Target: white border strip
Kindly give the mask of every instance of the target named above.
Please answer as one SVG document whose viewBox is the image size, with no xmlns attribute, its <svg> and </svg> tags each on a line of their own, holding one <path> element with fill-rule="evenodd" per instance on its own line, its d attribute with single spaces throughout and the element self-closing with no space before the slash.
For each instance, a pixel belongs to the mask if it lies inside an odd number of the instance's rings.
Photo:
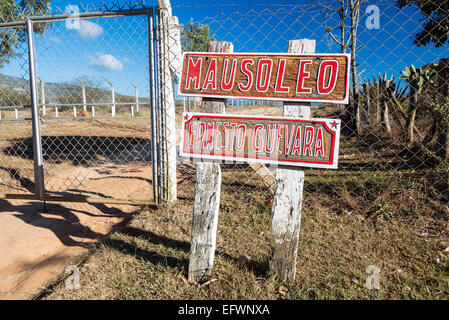
<svg viewBox="0 0 449 320">
<path fill-rule="evenodd" d="M 185 158 L 194 158 L 210 160 L 219 160 L 235 162 L 258 163 L 283 165 L 293 167 L 308 167 L 313 168 L 336 169 L 338 168 L 339 151 L 340 137 L 341 121 L 340 119 L 318 118 L 313 118 L 303 119 L 291 117 L 268 116 L 246 115 L 219 114 L 209 113 L 192 113 L 184 112 L 182 118 L 181 139 L 179 149 L 179 156 Z M 307 122 L 308 121 L 315 121 L 326 122 L 329 128 L 334 121 L 337 123 L 337 129 L 334 131 L 336 135 L 335 134 L 334 156 L 333 163 L 329 165 L 324 164 L 291 162 L 287 161 L 248 158 L 242 157 L 235 157 L 216 155 L 208 155 L 184 153 L 183 150 L 185 133 L 184 129 L 186 120 L 187 121 L 196 116 L 212 116 L 216 118 L 222 118 L 223 116 L 242 119 L 250 119 L 258 118 L 272 120 L 294 120 Z M 187 115 L 188 119 L 184 120 Z"/>
</svg>

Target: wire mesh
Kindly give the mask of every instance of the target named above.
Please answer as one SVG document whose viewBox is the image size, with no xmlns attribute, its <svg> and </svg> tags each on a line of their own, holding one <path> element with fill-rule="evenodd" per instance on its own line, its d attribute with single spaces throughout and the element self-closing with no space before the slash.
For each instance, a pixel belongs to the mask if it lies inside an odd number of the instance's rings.
<svg viewBox="0 0 449 320">
<path fill-rule="evenodd" d="M 0 29 L 0 46 L 2 54 L 0 56 L 0 70 L 5 71 L 0 73 L 0 178 L 0 194 L 7 194 L 11 193 L 22 194 L 28 194 L 33 193 L 34 185 L 33 150 L 28 148 L 28 145 L 32 140 L 31 116 L 30 107 L 28 56 L 27 43 L 20 40 L 25 37 L 26 31 L 24 27 L 19 27 L 12 29 Z M 16 66 L 13 68 L 9 67 L 12 63 Z"/>
<path fill-rule="evenodd" d="M 448 45 L 446 39 L 437 46 L 430 42 L 425 46 L 415 46 L 416 39 L 426 21 L 417 6 L 381 1 L 321 1 L 308 4 L 290 5 L 237 5 L 229 7 L 214 5 L 202 8 L 200 3 L 193 9 L 182 5 L 173 7 L 174 16 L 186 9 L 193 13 L 190 20 L 178 25 L 184 51 L 206 51 L 201 45 L 209 39 L 233 42 L 235 52 L 258 52 L 287 53 L 289 39 L 316 39 L 316 53 L 352 53 L 356 60 L 352 65 L 350 102 L 346 105 L 312 104 L 312 118 L 341 118 L 342 122 L 339 166 L 337 170 L 305 169 L 306 206 L 316 208 L 322 206 L 341 213 L 357 211 L 373 215 L 410 214 L 430 207 L 435 212 L 443 212 L 449 198 L 448 181 L 448 95 Z M 271 203 L 274 189 L 276 166 L 250 166 L 240 163 L 223 163 L 222 200 L 259 207 Z M 225 113 L 256 115 L 283 115 L 282 103 L 259 100 L 229 99 Z M 190 195 L 195 172 L 194 160 L 184 158 L 178 166 L 179 192 L 184 196 Z M 179 138 L 181 130 L 181 115 L 183 111 L 200 111 L 201 100 L 176 96 L 176 121 Z M 449 14 L 447 6 L 441 5 L 438 11 L 428 21 L 433 21 Z M 435 24 L 434 29 L 447 34 L 447 26 Z"/>
<path fill-rule="evenodd" d="M 48 35 L 36 41 L 38 65 L 38 72 L 45 84 L 45 94 L 41 99 L 45 99 L 46 114 L 41 128 L 44 163 L 45 187 L 48 194 L 63 195 L 75 195 L 143 200 L 152 198 L 150 101 L 149 92 L 149 65 L 147 15 L 129 15 L 116 17 L 88 19 L 79 19 L 78 25 L 70 26 L 67 21 L 51 22 Z M 75 40 L 66 42 L 65 38 Z M 63 39 L 60 43 L 56 39 Z M 54 57 L 61 57 L 60 61 Z M 72 71 L 75 66 L 76 72 Z"/>
<path fill-rule="evenodd" d="M 47 196 L 64 196 L 109 198 L 139 200 L 153 200 L 151 141 L 151 120 L 149 52 L 148 11 L 140 5 L 128 7 L 101 7 L 100 11 L 116 10 L 115 15 L 83 18 L 82 14 L 98 12 L 93 8 L 79 8 L 72 5 L 64 11 L 57 9 L 53 14 L 59 14 L 61 18 L 55 21 L 54 16 L 45 16 L 46 12 L 41 12 L 34 17 L 36 70 L 39 103 L 45 191 Z M 13 28 L 8 27 L 0 39 L 4 39 L 14 31 L 20 34 L 10 54 L 2 55 L 2 60 L 0 101 L 2 106 L 1 113 L 2 184 L 9 187 L 4 193 L 18 193 L 9 190 L 15 185 L 28 187 L 28 191 L 32 191 L 33 161 L 33 142 L 31 138 L 31 123 L 14 121 L 31 117 L 29 92 L 27 48 L 21 27 Z M 26 177 L 20 171 L 26 169 L 30 172 Z M 16 72 L 15 76 L 8 75 L 12 71 Z"/>
<path fill-rule="evenodd" d="M 235 52 L 287 52 L 289 39 L 316 39 L 316 53 L 352 53 L 354 57 L 351 98 L 349 105 L 312 104 L 312 117 L 339 118 L 343 120 L 339 167 L 336 171 L 306 169 L 305 192 L 314 195 L 320 205 L 334 207 L 341 212 L 360 210 L 366 213 L 379 214 L 415 211 L 418 204 L 440 211 L 449 199 L 448 184 L 448 59 L 448 47 L 444 21 L 437 18 L 448 13 L 444 4 L 428 19 L 413 2 L 355 1 L 323 1 L 304 4 L 278 5 L 215 5 L 208 7 L 179 5 L 170 9 L 180 22 L 170 16 L 168 8 L 163 8 L 156 17 L 155 68 L 157 130 L 160 194 L 165 200 L 176 195 L 176 184 L 179 196 L 191 196 L 195 173 L 194 160 L 177 158 L 176 175 L 173 175 L 175 154 L 179 144 L 182 111 L 199 111 L 201 99 L 186 99 L 176 95 L 181 51 L 204 51 L 208 39 L 231 41 Z M 98 18 L 82 16 L 97 11 L 144 10 L 140 2 L 133 6 L 116 3 L 110 6 L 77 8 L 80 19 L 70 16 L 59 22 L 47 22 L 44 17 L 49 12 L 33 13 L 43 19 L 37 22 L 36 47 L 39 99 L 41 113 L 46 191 L 55 193 L 90 192 L 96 196 L 112 196 L 104 190 L 117 189 L 113 194 L 126 195 L 120 178 L 105 178 L 101 175 L 115 176 L 121 170 L 132 177 L 135 169 L 123 169 L 122 164 L 146 165 L 145 172 L 149 172 L 150 138 L 150 115 L 148 49 L 148 23 L 146 15 L 122 15 Z M 29 117 L 29 102 L 28 64 L 22 28 L 16 27 L 1 29 L 1 45 L 13 43 L 11 54 L 1 55 L 0 101 L 2 145 L 2 184 L 11 182 L 16 187 L 32 184 L 32 151 L 29 122 L 25 121 L 8 121 Z M 231 201 L 240 198 L 256 206 L 269 204 L 274 188 L 276 166 L 249 166 L 243 163 L 223 163 L 223 199 Z M 232 114 L 283 115 L 282 102 L 240 99 L 229 99 L 226 112 Z M 433 21 L 434 36 L 425 28 L 428 21 Z M 134 180 L 150 182 L 150 177 L 133 176 Z M 67 14 L 66 10 L 56 9 L 54 14 Z M 152 194 L 148 190 L 132 197 Z M 20 20 L 22 16 L 2 21 Z M 199 35 L 188 31 L 201 30 Z"/>
</svg>

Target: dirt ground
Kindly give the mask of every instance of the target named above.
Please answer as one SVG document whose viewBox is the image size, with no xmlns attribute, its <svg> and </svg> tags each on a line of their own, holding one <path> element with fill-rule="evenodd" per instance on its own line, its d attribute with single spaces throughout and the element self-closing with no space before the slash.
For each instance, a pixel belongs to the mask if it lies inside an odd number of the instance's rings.
<svg viewBox="0 0 449 320">
<path fill-rule="evenodd" d="M 134 206 L 73 203 L 48 203 L 45 211 L 42 203 L 22 200 L 0 200 L 0 277 L 0 299 L 23 299 L 32 295 L 48 281 L 62 272 L 70 259 L 86 250 L 110 232 L 112 228 L 128 217 L 139 208 Z M 43 141 L 47 156 L 44 162 L 45 186 L 47 192 L 65 196 L 73 194 L 89 197 L 111 197 L 143 200 L 150 199 L 152 195 L 152 177 L 151 166 L 132 161 L 136 159 L 146 160 L 149 137 L 149 124 L 147 118 L 135 120 L 87 120 L 83 121 L 63 120 L 46 121 L 42 126 Z M 17 177 L 25 181 L 32 178 L 31 140 L 29 139 L 31 128 L 29 122 L 11 122 L 1 128 L 0 133 L 3 139 L 0 144 L 3 150 L 14 150 L 1 154 L 1 167 L 14 168 L 17 175 L 8 176 L 6 171 L 2 170 L 1 182 L 18 183 Z M 264 114 L 280 115 L 282 111 L 280 107 L 267 107 L 255 106 L 249 109 L 229 107 L 227 113 Z M 133 145 L 132 149 L 108 154 L 109 163 L 102 163 L 103 149 L 114 144 Z M 177 128 L 180 134 L 182 110 L 177 110 Z M 91 163 L 86 166 L 79 162 L 79 156 Z M 99 147 L 91 155 L 92 149 L 88 144 Z M 17 148 L 24 153 L 18 158 Z M 15 190 L 0 190 L 14 193 Z M 119 137 L 117 141 L 110 138 Z M 190 178 L 192 173 L 187 174 Z"/>
<path fill-rule="evenodd" d="M 84 251 L 103 237 L 115 226 L 131 215 L 138 207 L 126 205 L 93 204 L 81 203 L 48 203 L 45 211 L 42 203 L 19 200 L 8 201 L 0 200 L 0 266 L 0 299 L 21 299 L 26 298 L 44 285 L 49 280 L 64 271 L 63 268 L 70 259 Z M 89 195 L 103 189 L 105 196 L 127 199 L 151 198 L 151 167 L 144 167 L 134 164 L 123 164 L 83 168 L 72 168 L 48 177 L 47 186 L 59 186 L 70 177 L 79 175 L 81 171 L 84 178 L 78 189 L 83 189 L 83 194 Z"/>
</svg>

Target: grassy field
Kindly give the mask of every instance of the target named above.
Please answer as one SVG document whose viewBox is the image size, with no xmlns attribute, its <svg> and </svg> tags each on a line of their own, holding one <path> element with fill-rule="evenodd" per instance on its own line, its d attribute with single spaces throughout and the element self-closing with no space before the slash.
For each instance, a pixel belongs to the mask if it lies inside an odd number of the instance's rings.
<svg viewBox="0 0 449 320">
<path fill-rule="evenodd" d="M 163 206 L 156 210 L 142 209 L 98 247 L 73 262 L 81 267 L 81 287 L 77 290 L 66 289 L 63 276 L 51 283 L 38 297 L 46 299 L 445 299 L 449 298 L 449 208 L 447 204 L 430 196 L 432 189 L 425 187 L 424 172 L 408 170 L 385 171 L 350 169 L 331 171 L 307 170 L 296 278 L 295 283 L 286 283 L 276 280 L 268 271 L 271 213 L 270 194 L 259 178 L 246 167 L 223 169 L 223 189 L 217 238 L 217 249 L 212 282 L 202 286 L 186 282 L 189 255 L 194 183 L 194 167 L 182 166 L 179 173 L 187 178 L 179 183 L 180 200 L 174 205 Z M 367 289 L 365 283 L 369 275 L 365 270 L 373 264 L 380 269 L 380 289 Z M 342 154 L 351 154 L 358 147 L 348 143 L 342 146 Z M 342 166 L 352 164 L 354 159 L 340 161 Z"/>
<path fill-rule="evenodd" d="M 283 283 L 270 275 L 268 267 L 270 247 L 271 191 L 247 165 L 223 166 L 223 177 L 216 257 L 213 273 L 213 282 L 202 286 L 188 283 L 186 279 L 188 266 L 195 179 L 195 166 L 185 164 L 178 167 L 179 199 L 174 205 L 163 205 L 156 210 L 141 208 L 99 245 L 69 263 L 79 265 L 81 272 L 81 287 L 77 291 L 65 288 L 64 273 L 33 298 L 46 299 L 444 299 L 449 298 L 449 192 L 441 177 L 445 171 L 403 152 L 399 144 L 368 136 L 363 139 L 342 137 L 338 170 L 306 170 L 305 191 L 297 266 L 297 275 L 294 283 Z M 149 139 L 149 119 L 118 120 L 48 120 L 42 126 L 42 137 L 67 137 L 71 143 L 76 136 L 80 142 L 95 137 L 106 143 L 116 137 L 137 144 L 139 139 Z M 58 177 L 66 168 L 85 170 L 78 157 L 96 163 L 105 150 L 72 148 L 58 148 L 45 159 L 47 178 Z M 0 157 L 2 164 L 2 189 L 7 190 L 5 183 L 17 177 L 11 173 L 16 168 L 18 176 L 32 178 L 32 161 L 28 153 L 3 152 Z M 0 128 L 3 150 L 15 150 L 12 145 L 30 147 L 30 123 L 9 122 Z M 282 111 L 279 107 L 253 107 L 249 109 L 229 107 L 227 113 L 263 114 L 280 115 Z M 380 289 L 366 289 L 367 268 L 374 265 L 380 269 Z M 314 117 L 333 117 L 333 110 L 314 109 Z"/>
</svg>

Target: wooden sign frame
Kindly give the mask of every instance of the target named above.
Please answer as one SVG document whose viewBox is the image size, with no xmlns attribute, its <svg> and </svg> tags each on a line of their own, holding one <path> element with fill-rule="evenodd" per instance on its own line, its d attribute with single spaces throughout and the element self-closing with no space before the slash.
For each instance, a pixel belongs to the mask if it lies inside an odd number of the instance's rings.
<svg viewBox="0 0 449 320">
<path fill-rule="evenodd" d="M 265 163 L 289 166 L 293 166 L 317 168 L 336 169 L 338 165 L 338 154 L 340 139 L 340 133 L 341 121 L 338 119 L 313 118 L 309 119 L 300 119 L 287 117 L 267 116 L 241 115 L 220 114 L 206 113 L 184 113 L 183 116 L 181 141 L 180 150 L 180 156 L 185 157 L 198 158 L 211 160 L 252 162 L 257 163 Z M 285 158 L 262 156 L 258 156 L 249 152 L 238 153 L 234 151 L 229 151 L 227 155 L 223 155 L 226 151 L 217 152 L 215 138 L 213 143 L 215 152 L 201 152 L 189 150 L 186 146 L 186 136 L 192 134 L 189 123 L 194 119 L 217 119 L 222 122 L 214 121 L 217 123 L 225 123 L 234 120 L 244 123 L 245 120 L 251 121 L 268 122 L 277 123 L 285 128 L 285 124 L 297 124 L 315 126 L 322 128 L 328 132 L 322 131 L 321 136 L 322 146 L 324 150 L 323 135 L 331 136 L 330 146 L 328 145 L 329 154 L 326 161 L 322 161 L 310 159 L 298 159 L 283 157 Z M 318 136 L 318 129 L 316 135 L 312 129 L 309 142 Z M 307 134 L 303 134 L 300 139 L 303 143 Z M 246 133 L 243 139 L 248 140 Z M 189 136 L 189 144 L 193 140 Z M 203 143 L 203 137 L 201 137 L 201 143 Z M 288 130 L 293 130 L 293 126 Z M 290 133 L 291 138 L 293 133 Z M 295 142 L 290 142 L 291 145 Z"/>
<path fill-rule="evenodd" d="M 183 52 L 183 59 L 182 72 L 178 87 L 178 96 L 186 96 L 216 98 L 238 98 L 266 100 L 347 104 L 349 100 L 350 54 L 340 54 L 336 53 L 320 54 L 272 53 L 229 53 L 195 52 Z M 332 90 L 328 93 L 320 93 L 320 89 L 324 92 L 326 78 L 327 80 L 327 90 L 333 82 Z M 198 78 L 192 76 L 188 71 L 195 66 Z M 229 80 L 228 86 L 233 80 L 231 89 L 225 90 L 224 84 Z M 246 82 L 248 90 L 242 91 L 244 81 Z M 264 85 L 262 86 L 263 71 L 266 71 Z M 193 59 L 188 61 L 189 57 L 198 57 L 195 65 Z M 209 61 L 207 66 L 203 67 L 203 59 Z M 328 63 L 323 67 L 325 61 L 332 62 L 337 62 L 337 64 Z M 333 71 L 337 74 L 335 78 L 332 77 Z M 201 82 L 202 78 L 211 80 Z M 215 60 L 213 69 L 211 60 Z M 341 68 L 342 60 L 346 64 Z M 247 77 L 238 79 L 238 75 Z M 262 61 L 266 61 L 266 68 L 264 65 Z M 227 72 L 222 74 L 225 67 Z M 224 57 L 229 57 L 226 62 Z M 230 73 L 230 79 L 226 79 Z"/>
</svg>

